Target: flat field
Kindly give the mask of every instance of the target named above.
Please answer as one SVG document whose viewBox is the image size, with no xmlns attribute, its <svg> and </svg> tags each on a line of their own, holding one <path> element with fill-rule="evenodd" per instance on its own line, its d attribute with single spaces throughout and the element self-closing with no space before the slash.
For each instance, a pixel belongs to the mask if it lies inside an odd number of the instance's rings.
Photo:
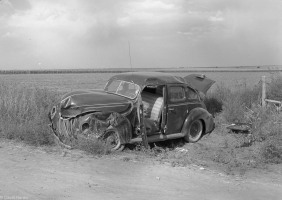
<svg viewBox="0 0 282 200">
<path fill-rule="evenodd" d="M 10 74 L 6 75 L 2 74 L 0 76 L 0 82 L 6 82 L 17 85 L 20 84 L 25 85 L 29 87 L 36 86 L 43 88 L 54 90 L 61 92 L 66 92 L 77 89 L 102 89 L 108 79 L 116 73 L 71 73 L 67 74 Z M 268 81 L 275 75 L 279 74 L 279 72 L 265 72 L 259 71 L 253 72 L 231 71 L 229 72 L 202 72 L 207 76 L 216 81 L 216 84 L 211 88 L 213 89 L 217 87 L 217 85 L 223 84 L 231 88 L 238 87 L 252 87 L 260 82 L 261 76 L 266 76 Z M 175 75 L 183 77 L 192 73 L 188 72 L 167 72 Z M 196 73 L 202 73 L 201 71 Z"/>
</svg>

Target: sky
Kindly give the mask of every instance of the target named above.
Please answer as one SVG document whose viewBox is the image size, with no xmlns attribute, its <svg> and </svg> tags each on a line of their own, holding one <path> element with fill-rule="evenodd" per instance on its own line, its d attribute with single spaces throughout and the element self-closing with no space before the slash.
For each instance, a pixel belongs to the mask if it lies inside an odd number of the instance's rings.
<svg viewBox="0 0 282 200">
<path fill-rule="evenodd" d="M 21 69 L 56 69 L 79 68 L 117 68 L 121 67 L 148 68 L 169 67 L 167 68 L 190 67 L 237 66 L 282 65 L 282 0 L 146 0 L 0 0 L 0 70 Z"/>
</svg>

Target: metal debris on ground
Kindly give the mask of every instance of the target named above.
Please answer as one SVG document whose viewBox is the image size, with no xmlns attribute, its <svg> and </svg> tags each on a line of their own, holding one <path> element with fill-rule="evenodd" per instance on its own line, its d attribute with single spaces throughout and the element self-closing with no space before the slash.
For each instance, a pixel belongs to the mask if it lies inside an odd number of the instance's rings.
<svg viewBox="0 0 282 200">
<path fill-rule="evenodd" d="M 230 131 L 237 133 L 239 132 L 242 133 L 249 133 L 251 128 L 251 124 L 249 123 L 234 123 L 230 125 L 225 128 L 232 130 Z"/>
<path fill-rule="evenodd" d="M 186 152 L 184 153 L 188 152 L 188 150 L 183 148 L 178 148 L 178 147 L 174 150 L 181 152 Z"/>
</svg>

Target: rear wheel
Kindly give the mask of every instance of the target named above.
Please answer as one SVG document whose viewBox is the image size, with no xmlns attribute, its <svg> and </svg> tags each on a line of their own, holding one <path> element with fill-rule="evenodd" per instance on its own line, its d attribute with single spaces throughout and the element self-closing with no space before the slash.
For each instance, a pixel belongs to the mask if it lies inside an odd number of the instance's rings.
<svg viewBox="0 0 282 200">
<path fill-rule="evenodd" d="M 188 128 L 187 133 L 184 138 L 185 140 L 185 141 L 193 143 L 197 142 L 201 137 L 203 133 L 203 122 L 202 124 L 201 120 L 196 120 L 192 122 Z"/>
<path fill-rule="evenodd" d="M 124 148 L 124 144 L 121 144 L 120 136 L 119 135 L 117 129 L 113 128 L 109 129 L 108 129 L 105 134 L 104 139 L 108 148 L 112 151 L 122 151 Z"/>
</svg>

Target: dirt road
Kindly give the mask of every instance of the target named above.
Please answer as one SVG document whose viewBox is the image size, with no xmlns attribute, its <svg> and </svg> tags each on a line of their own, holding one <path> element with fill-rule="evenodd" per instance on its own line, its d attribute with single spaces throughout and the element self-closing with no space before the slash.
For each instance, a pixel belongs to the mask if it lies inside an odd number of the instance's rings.
<svg viewBox="0 0 282 200">
<path fill-rule="evenodd" d="M 223 199 L 246 199 L 250 200 L 255 199 L 282 199 L 282 175 L 270 177 L 265 174 L 261 177 L 241 178 L 228 176 L 212 171 L 193 166 L 184 168 L 180 167 L 173 167 L 163 164 L 155 164 L 151 162 L 137 161 L 124 159 L 123 154 L 106 156 L 99 158 L 94 157 L 78 151 L 73 151 L 64 153 L 58 149 L 52 149 L 49 147 L 44 149 L 27 146 L 23 144 L 9 141 L 0 141 L 0 200 L 5 199 L 131 199 L 163 199 L 210 199 L 220 200 Z"/>
</svg>

